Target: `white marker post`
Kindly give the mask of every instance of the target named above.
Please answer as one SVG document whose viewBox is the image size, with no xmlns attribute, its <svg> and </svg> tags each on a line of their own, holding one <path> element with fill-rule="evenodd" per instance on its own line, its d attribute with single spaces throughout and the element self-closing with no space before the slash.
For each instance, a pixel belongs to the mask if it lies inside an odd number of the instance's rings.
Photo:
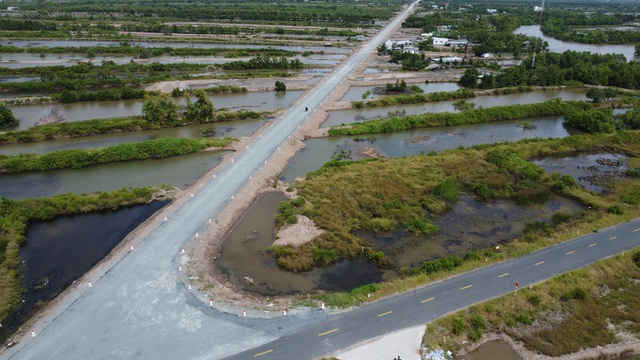
<svg viewBox="0 0 640 360">
<path fill-rule="evenodd" d="M 199 237 L 199 233 L 197 231 L 195 234 L 195 237 Z"/>
<path fill-rule="evenodd" d="M 190 282 L 188 285 L 188 289 L 191 290 L 191 285 Z"/>
<path fill-rule="evenodd" d="M 246 310 L 243 310 L 243 316 L 246 317 Z"/>
<path fill-rule="evenodd" d="M 133 245 L 131 245 L 130 248 L 131 251 L 135 250 L 134 249 Z"/>
<path fill-rule="evenodd" d="M 163 221 L 167 221 L 167 217 L 165 216 L 163 220 Z"/>
<path fill-rule="evenodd" d="M 182 269 L 180 265 L 179 267 L 179 271 L 182 271 Z"/>
<path fill-rule="evenodd" d="M 181 253 L 185 254 L 183 253 L 185 253 L 185 249 L 183 248 L 182 247 Z"/>
<path fill-rule="evenodd" d="M 325 308 L 325 304 L 323 301 L 321 304 L 321 309 L 324 310 Z"/>
<path fill-rule="evenodd" d="M 32 338 L 35 338 L 36 336 L 35 330 L 32 330 L 31 333 Z"/>
<path fill-rule="evenodd" d="M 209 217 L 208 222 L 208 223 L 212 223 L 212 221 Z"/>
<path fill-rule="evenodd" d="M 213 302 L 210 298 L 209 303 L 210 304 L 208 305 L 213 306 Z"/>
<path fill-rule="evenodd" d="M 90 287 L 91 289 L 92 285 L 91 281 L 90 280 L 88 283 L 88 287 Z"/>
<path fill-rule="evenodd" d="M 287 315 L 287 313 L 286 309 L 283 309 L 283 315 Z"/>
</svg>

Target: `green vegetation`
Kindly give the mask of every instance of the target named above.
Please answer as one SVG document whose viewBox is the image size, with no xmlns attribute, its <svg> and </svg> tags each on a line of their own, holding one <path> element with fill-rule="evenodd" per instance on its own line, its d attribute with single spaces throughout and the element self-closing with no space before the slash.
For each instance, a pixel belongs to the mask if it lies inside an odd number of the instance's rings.
<svg viewBox="0 0 640 360">
<path fill-rule="evenodd" d="M 80 168 L 103 163 L 149 159 L 157 159 L 194 153 L 210 147 L 223 147 L 236 140 L 232 138 L 218 139 L 207 138 L 203 139 L 173 138 L 162 138 L 164 139 L 149 140 L 141 142 L 120 144 L 103 148 L 89 149 L 73 149 L 56 151 L 40 155 L 34 154 L 21 154 L 13 156 L 0 155 L 0 172 L 24 172 L 68 168 Z"/>
<path fill-rule="evenodd" d="M 384 106 L 388 106 L 404 104 L 411 104 L 429 102 L 441 101 L 453 99 L 470 98 L 475 97 L 475 93 L 471 90 L 458 90 L 450 92 L 416 93 L 412 94 L 393 95 L 385 96 L 381 98 L 364 101 L 352 101 L 352 107 L 355 108 L 371 107 Z"/>
<path fill-rule="evenodd" d="M 619 205 L 625 217 L 634 212 L 622 202 L 623 194 L 617 194 L 611 198 L 593 195 L 560 175 L 547 175 L 543 169 L 528 161 L 531 157 L 594 151 L 601 149 L 637 156 L 640 152 L 640 138 L 637 132 L 620 132 L 612 135 L 576 136 L 552 140 L 530 139 L 513 144 L 476 146 L 468 150 L 451 150 L 438 155 L 423 155 L 400 159 L 370 159 L 358 162 L 333 160 L 317 171 L 309 174 L 304 182 L 294 184 L 300 196 L 305 199 L 305 208 L 287 207 L 286 219 L 304 212 L 321 228 L 327 231 L 315 239 L 313 243 L 290 248 L 287 253 L 278 257 L 278 265 L 288 269 L 298 271 L 326 263 L 328 259 L 344 257 L 368 256 L 375 250 L 361 238 L 354 235 L 357 230 L 388 231 L 400 226 L 420 236 L 431 236 L 439 230 L 432 222 L 433 218 L 445 213 L 461 191 L 475 194 L 480 199 L 508 199 L 523 205 L 545 203 L 552 192 L 572 198 L 597 211 L 619 216 L 606 210 L 613 205 Z M 402 269 L 405 275 L 429 274 L 464 267 L 464 263 L 477 261 L 478 255 L 469 254 L 466 258 L 434 259 L 412 269 Z M 549 236 L 554 230 L 554 226 L 563 226 L 566 218 L 559 214 L 555 223 L 542 233 L 539 226 L 531 228 L 523 237 Z M 331 251 L 329 255 L 320 257 L 321 250 Z M 494 257 L 491 253 L 482 257 Z"/>
<path fill-rule="evenodd" d="M 541 29 L 545 35 L 561 40 L 592 44 L 623 44 L 636 43 L 640 42 L 640 34 L 636 31 L 625 31 L 612 29 L 611 26 L 622 25 L 626 22 L 638 19 L 632 15 L 624 14 L 596 13 L 588 15 L 580 12 L 564 10 L 554 10 L 549 13 L 551 18 L 542 25 Z M 598 27 L 592 30 L 584 27 Z"/>
<path fill-rule="evenodd" d="M 0 102 L 0 128 L 2 128 L 14 126 L 18 125 L 19 121 L 16 119 L 11 110 L 7 105 L 5 102 Z"/>
<path fill-rule="evenodd" d="M 586 135 L 549 140 L 531 139 L 509 144 L 481 145 L 466 149 L 449 150 L 439 154 L 421 155 L 398 159 L 329 162 L 319 171 L 308 174 L 306 181 L 292 185 L 305 200 L 305 207 L 292 213 L 305 213 L 321 228 L 328 232 L 314 239 L 313 246 L 308 244 L 297 247 L 288 246 L 276 253 L 279 265 L 285 268 L 298 271 L 327 263 L 315 258 L 322 249 L 336 252 L 336 257 L 365 257 L 373 261 L 385 255 L 352 234 L 358 230 L 381 231 L 392 231 L 415 218 L 430 219 L 425 213 L 433 217 L 448 211 L 447 203 L 441 198 L 442 194 L 456 194 L 455 190 L 446 192 L 452 181 L 464 192 L 473 193 L 480 199 L 509 199 L 522 204 L 545 202 L 551 192 L 573 199 L 590 208 L 589 212 L 576 217 L 556 212 L 549 223 L 531 224 L 522 235 L 501 246 L 500 253 L 490 249 L 467 253 L 463 258 L 457 256 L 448 258 L 428 260 L 418 266 L 400 269 L 404 277 L 380 283 L 370 298 L 352 292 L 318 295 L 317 299 L 331 306 L 352 306 L 417 286 L 494 262 L 520 256 L 575 236 L 576 231 L 589 232 L 637 217 L 640 213 L 632 199 L 640 203 L 640 189 L 634 177 L 611 184 L 609 195 L 596 195 L 579 187 L 570 176 L 550 175 L 528 161 L 529 158 L 603 151 L 628 154 L 628 167 L 639 169 L 640 139 L 638 131 L 594 136 Z M 531 314 L 515 314 L 509 322 L 525 324 L 532 321 Z M 608 210 L 615 205 L 624 211 L 615 213 Z M 479 338 L 481 333 L 479 326 L 471 337 Z M 539 303 L 545 300 L 531 298 L 528 303 Z M 393 266 L 385 256 L 387 266 Z M 440 196 L 434 189 L 439 186 Z"/>
<path fill-rule="evenodd" d="M 482 340 L 482 332 L 505 333 L 513 339 L 522 342 L 528 350 L 552 357 L 556 357 L 616 342 L 616 334 L 623 332 L 640 337 L 640 287 L 634 279 L 640 278 L 640 250 L 601 261 L 584 269 L 557 276 L 547 282 L 518 290 L 515 297 L 511 293 L 452 314 L 428 324 L 422 342 L 430 349 L 441 349 L 460 350 L 463 340 L 469 339 L 473 341 Z M 639 266 L 628 266 L 634 260 Z M 471 329 L 466 325 L 472 323 Z"/>
<path fill-rule="evenodd" d="M 640 78 L 636 75 L 640 73 L 640 62 L 628 62 L 623 55 L 615 54 L 594 54 L 586 52 L 565 51 L 564 53 L 541 52 L 536 55 L 535 67 L 531 68 L 532 58 L 525 59 L 522 64 L 506 69 L 498 75 L 483 75 L 479 88 L 499 88 L 517 86 L 540 86 L 571 85 L 577 83 L 607 86 L 611 86 L 628 89 L 635 89 L 640 87 Z"/>
<path fill-rule="evenodd" d="M 276 58 L 266 57 L 257 57 L 247 61 L 235 61 L 226 63 L 219 65 L 226 70 L 234 70 L 279 69 L 300 69 L 304 67 L 304 64 L 298 59 L 289 60 L 285 57 Z"/>
<path fill-rule="evenodd" d="M 286 86 L 284 82 L 280 81 L 276 81 L 275 84 L 275 91 L 286 91 Z"/>
<path fill-rule="evenodd" d="M 88 136 L 101 134 L 116 133 L 126 131 L 134 131 L 149 130 L 190 125 L 186 122 L 172 123 L 157 123 L 148 121 L 138 116 L 110 119 L 101 119 L 61 123 L 34 127 L 24 130 L 8 131 L 0 134 L 0 144 L 17 143 L 22 143 Z M 221 111 L 216 111 L 211 119 L 198 119 L 195 123 L 207 123 L 228 121 L 232 120 L 255 119 L 271 114 L 271 111 L 258 112 L 247 110 L 240 110 L 235 112 Z"/>
<path fill-rule="evenodd" d="M 417 115 L 410 115 L 402 117 L 393 117 L 389 119 L 365 121 L 351 124 L 347 127 L 332 127 L 329 131 L 329 136 L 354 135 L 377 133 L 384 133 L 425 127 L 448 126 L 506 120 L 522 119 L 537 116 L 563 115 L 573 109 L 588 109 L 592 106 L 586 102 L 565 101 L 554 99 L 542 103 L 521 105 L 498 106 L 489 108 L 463 111 L 459 113 L 428 113 Z M 420 96 L 425 94 L 412 95 Z"/>
<path fill-rule="evenodd" d="M 115 210 L 122 207 L 148 203 L 153 199 L 158 189 L 149 188 L 124 189 L 108 193 L 102 192 L 91 195 L 83 195 L 65 194 L 47 198 L 19 200 L 12 200 L 0 197 L 0 322 L 4 322 L 5 318 L 20 305 L 22 286 L 20 277 L 21 271 L 21 260 L 19 256 L 19 249 L 24 243 L 27 226 L 30 222 L 49 220 L 56 217 L 110 209 Z"/>
</svg>

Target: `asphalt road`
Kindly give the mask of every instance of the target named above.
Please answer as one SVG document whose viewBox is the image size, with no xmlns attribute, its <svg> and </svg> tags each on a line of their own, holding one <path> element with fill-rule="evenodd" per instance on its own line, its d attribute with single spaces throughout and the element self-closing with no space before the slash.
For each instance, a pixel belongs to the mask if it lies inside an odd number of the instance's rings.
<svg viewBox="0 0 640 360">
<path fill-rule="evenodd" d="M 208 220 L 220 212 L 231 198 L 289 137 L 309 115 L 305 108 L 312 112 L 377 45 L 388 38 L 392 29 L 399 24 L 412 10 L 413 4 L 342 64 L 300 102 L 293 106 L 253 143 L 213 177 L 166 221 L 157 221 L 157 226 L 146 239 L 125 255 L 114 258 L 95 271 L 90 283 L 82 284 L 49 311 L 49 315 L 32 326 L 35 337 L 26 336 L 16 345 L 6 350 L 0 355 L 2 359 L 164 359 L 218 359 L 265 343 L 295 331 L 300 327 L 326 318 L 324 311 L 313 311 L 269 320 L 244 318 L 218 312 L 207 306 L 183 285 L 179 278 L 185 275 L 179 269 L 187 260 L 180 250 L 200 232 L 205 232 L 209 225 Z"/>
<path fill-rule="evenodd" d="M 303 360 L 335 355 L 344 349 L 365 340 L 370 339 L 405 328 L 425 324 L 449 313 L 492 298 L 514 291 L 516 281 L 521 288 L 530 286 L 559 274 L 588 265 L 602 259 L 640 246 L 640 218 L 596 233 L 591 233 L 554 246 L 546 248 L 521 258 L 489 266 L 429 285 L 419 289 L 391 297 L 362 306 L 355 310 L 335 315 L 271 342 L 232 356 L 225 359 L 290 359 Z"/>
</svg>

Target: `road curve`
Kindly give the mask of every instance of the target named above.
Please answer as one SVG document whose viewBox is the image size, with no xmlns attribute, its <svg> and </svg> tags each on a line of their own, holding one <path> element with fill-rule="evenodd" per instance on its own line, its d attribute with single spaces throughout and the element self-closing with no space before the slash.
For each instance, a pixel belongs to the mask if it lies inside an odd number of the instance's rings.
<svg viewBox="0 0 640 360">
<path fill-rule="evenodd" d="M 26 336 L 16 345 L 6 350 L 0 355 L 2 359 L 142 359 L 218 359 L 265 343 L 295 331 L 300 327 L 327 318 L 323 311 L 313 311 L 269 320 L 242 318 L 219 312 L 205 305 L 183 286 L 178 277 L 185 275 L 179 269 L 187 260 L 180 250 L 199 233 L 204 233 L 210 225 L 207 220 L 222 211 L 229 200 L 268 159 L 306 119 L 305 106 L 312 112 L 379 43 L 385 40 L 413 9 L 412 4 L 326 78 L 300 102 L 293 106 L 244 151 L 225 166 L 166 221 L 157 221 L 157 226 L 135 249 L 104 264 L 92 272 L 91 284 L 81 284 L 48 311 L 48 315 L 27 330 L 27 335 L 33 330 L 34 337 Z"/>
<path fill-rule="evenodd" d="M 489 299 L 514 291 L 516 282 L 521 287 L 527 287 L 562 273 L 591 264 L 599 260 L 640 246 L 640 218 L 632 221 L 567 241 L 538 251 L 524 257 L 485 267 L 408 292 L 362 306 L 355 310 L 331 316 L 325 320 L 316 322 L 305 328 L 266 344 L 226 358 L 230 360 L 251 359 L 288 359 L 305 360 L 317 359 L 323 356 L 334 356 L 342 350 L 359 342 L 402 329 L 427 323 L 452 312 Z"/>
</svg>

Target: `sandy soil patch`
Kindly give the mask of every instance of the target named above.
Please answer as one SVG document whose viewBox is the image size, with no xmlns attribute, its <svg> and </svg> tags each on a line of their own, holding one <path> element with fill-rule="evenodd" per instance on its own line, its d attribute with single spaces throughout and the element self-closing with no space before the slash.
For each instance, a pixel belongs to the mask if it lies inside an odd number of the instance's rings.
<svg viewBox="0 0 640 360">
<path fill-rule="evenodd" d="M 325 232 L 323 230 L 318 228 L 313 221 L 306 217 L 298 215 L 297 218 L 297 223 L 281 228 L 277 233 L 274 245 L 292 245 L 297 246 L 311 241 L 318 236 Z"/>
</svg>

